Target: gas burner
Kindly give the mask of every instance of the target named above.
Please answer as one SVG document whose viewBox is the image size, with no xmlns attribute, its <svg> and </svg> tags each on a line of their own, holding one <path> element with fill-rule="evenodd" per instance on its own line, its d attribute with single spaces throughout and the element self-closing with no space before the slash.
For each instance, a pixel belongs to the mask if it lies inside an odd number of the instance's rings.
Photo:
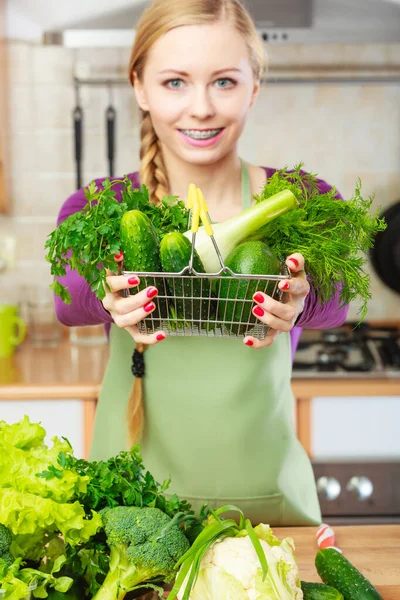
<svg viewBox="0 0 400 600">
<path fill-rule="evenodd" d="M 400 377 L 400 330 L 395 327 L 378 327 L 363 323 L 359 326 L 355 323 L 347 323 L 342 327 L 329 330 L 305 330 L 298 346 L 293 366 L 293 377 L 326 376 L 330 373 L 335 377 L 357 376 L 370 377 Z"/>
<path fill-rule="evenodd" d="M 326 350 L 325 348 L 321 350 L 318 350 L 317 355 L 317 361 L 316 359 L 317 364 L 322 366 L 331 365 L 340 365 L 345 358 L 346 357 L 346 353 L 337 349 L 331 349 L 327 348 Z"/>
<path fill-rule="evenodd" d="M 327 343 L 331 344 L 333 343 L 337 344 L 339 342 L 344 342 L 348 340 L 349 336 L 348 332 L 349 331 L 345 330 L 334 329 L 330 331 L 328 330 L 322 332 L 322 340 Z"/>
</svg>

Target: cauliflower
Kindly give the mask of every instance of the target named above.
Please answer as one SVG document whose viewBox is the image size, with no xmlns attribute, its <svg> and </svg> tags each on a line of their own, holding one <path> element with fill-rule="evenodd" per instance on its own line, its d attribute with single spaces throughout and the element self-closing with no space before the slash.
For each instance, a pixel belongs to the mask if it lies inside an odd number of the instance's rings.
<svg viewBox="0 0 400 600">
<path fill-rule="evenodd" d="M 293 542 L 289 537 L 281 541 L 271 534 L 269 538 L 270 544 L 264 539 L 266 531 L 271 530 L 264 524 L 254 530 L 258 536 L 268 564 L 268 573 L 264 580 L 261 565 L 253 544 L 249 536 L 229 537 L 217 541 L 208 549 L 201 562 L 198 578 L 189 596 L 190 600 L 252 600 L 302 600 L 303 594 L 300 585 L 298 568 L 293 554 L 294 546 Z M 178 594 L 178 599 L 182 600 L 188 575 Z"/>
</svg>

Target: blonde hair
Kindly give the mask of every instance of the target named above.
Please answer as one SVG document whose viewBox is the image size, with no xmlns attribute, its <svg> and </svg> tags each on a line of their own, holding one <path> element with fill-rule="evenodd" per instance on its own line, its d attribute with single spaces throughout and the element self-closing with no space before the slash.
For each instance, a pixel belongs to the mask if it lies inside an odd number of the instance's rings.
<svg viewBox="0 0 400 600">
<path fill-rule="evenodd" d="M 129 78 L 133 87 L 135 82 L 134 73 L 142 81 L 147 56 L 152 46 L 162 35 L 179 26 L 211 24 L 220 21 L 227 21 L 233 24 L 242 35 L 247 45 L 250 62 L 256 81 L 261 77 L 264 66 L 264 55 L 262 43 L 257 33 L 253 20 L 240 0 L 153 0 L 149 8 L 144 11 L 137 25 L 136 34 L 129 65 Z M 151 202 L 159 203 L 165 195 L 169 193 L 169 182 L 162 155 L 162 150 L 148 111 L 142 111 L 140 162 L 140 182 L 148 188 Z M 142 384 L 141 378 L 135 378 L 134 386 L 128 406 L 131 442 L 136 442 L 142 431 L 144 418 Z M 144 351 L 145 347 L 142 343 L 139 351 Z"/>
</svg>

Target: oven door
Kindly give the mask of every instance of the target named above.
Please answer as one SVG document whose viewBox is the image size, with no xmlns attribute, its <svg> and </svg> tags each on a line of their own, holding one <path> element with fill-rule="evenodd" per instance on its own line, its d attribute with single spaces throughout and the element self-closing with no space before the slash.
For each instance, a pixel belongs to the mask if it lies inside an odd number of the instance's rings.
<svg viewBox="0 0 400 600">
<path fill-rule="evenodd" d="M 367 522 L 371 523 L 400 522 L 400 436 L 398 430 L 400 419 L 400 396 L 380 396 L 358 397 L 313 397 L 311 412 L 311 456 L 320 500 L 323 519 L 329 523 L 356 523 Z"/>
<path fill-rule="evenodd" d="M 392 523 L 400 523 L 400 461 L 370 462 L 320 462 L 313 460 L 313 466 L 323 518 L 324 522 L 331 524 Z"/>
</svg>

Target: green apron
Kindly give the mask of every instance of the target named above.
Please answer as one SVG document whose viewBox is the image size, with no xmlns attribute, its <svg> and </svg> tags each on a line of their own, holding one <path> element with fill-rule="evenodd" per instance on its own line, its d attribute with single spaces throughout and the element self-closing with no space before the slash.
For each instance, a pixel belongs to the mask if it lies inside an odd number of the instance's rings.
<svg viewBox="0 0 400 600">
<path fill-rule="evenodd" d="M 291 353 L 289 332 L 279 335 L 271 347 L 259 350 L 251 350 L 238 339 L 224 339 L 201 337 L 170 337 L 157 345 L 148 347 L 145 354 L 146 374 L 144 379 L 145 429 L 140 445 L 145 466 L 159 482 L 171 476 L 171 486 L 168 491 L 188 500 L 197 511 L 205 501 L 215 508 L 228 503 L 237 505 L 253 523 L 264 522 L 274 526 L 320 524 L 321 517 L 312 468 L 305 451 L 295 435 L 293 417 L 294 402 L 291 387 Z M 91 460 L 106 459 L 127 448 L 127 403 L 132 387 L 131 358 L 135 343 L 129 333 L 112 325 L 110 332 L 110 357 L 103 383 L 96 414 Z M 242 180 L 244 208 L 251 204 L 251 192 L 247 169 L 243 168 Z"/>
</svg>

